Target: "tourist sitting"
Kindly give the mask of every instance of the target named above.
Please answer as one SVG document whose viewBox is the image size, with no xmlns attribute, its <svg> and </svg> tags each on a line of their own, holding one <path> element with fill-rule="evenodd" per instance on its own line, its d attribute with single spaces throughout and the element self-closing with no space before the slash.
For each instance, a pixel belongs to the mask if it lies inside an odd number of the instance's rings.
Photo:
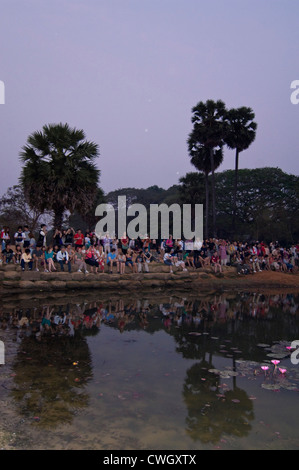
<svg viewBox="0 0 299 470">
<path fill-rule="evenodd" d="M 87 266 L 84 257 L 85 259 L 85 254 L 82 253 L 82 247 L 77 245 L 74 260 L 75 263 L 78 267 L 78 272 L 82 272 L 84 269 L 85 274 L 88 274 Z"/>
<path fill-rule="evenodd" d="M 27 265 L 29 270 L 32 270 L 33 262 L 31 252 L 29 248 L 26 248 L 21 257 L 21 267 L 22 271 L 25 271 L 25 266 Z"/>
<path fill-rule="evenodd" d="M 21 262 L 21 257 L 23 252 L 21 247 L 20 245 L 16 245 L 14 256 L 14 260 L 16 264 L 20 264 Z"/>
<path fill-rule="evenodd" d="M 148 264 L 152 261 L 153 257 L 149 250 L 149 247 L 145 247 L 143 254 L 143 257 L 146 264 Z M 148 273 L 148 266 L 146 270 Z"/>
<path fill-rule="evenodd" d="M 63 270 L 64 272 L 64 265 L 66 264 L 68 267 L 68 271 L 71 272 L 71 264 L 69 258 L 68 253 L 66 250 L 65 246 L 62 246 L 60 250 L 58 252 L 56 256 L 56 259 L 60 266 L 62 272 Z"/>
<path fill-rule="evenodd" d="M 104 272 L 105 260 L 105 255 L 104 250 L 102 244 L 100 244 L 96 249 L 95 253 L 96 261 L 98 262 L 100 271 L 103 272 Z"/>
<path fill-rule="evenodd" d="M 119 248 L 119 252 L 117 258 L 117 269 L 119 274 L 124 274 L 125 272 L 126 259 L 126 255 L 123 251 L 123 248 Z"/>
<path fill-rule="evenodd" d="M 172 257 L 170 253 L 168 252 L 166 252 L 163 257 L 163 261 L 165 265 L 170 267 L 170 273 L 173 273 L 173 269 L 172 268 L 173 264 L 172 261 Z"/>
<path fill-rule="evenodd" d="M 43 259 L 44 254 L 40 244 L 38 243 L 35 249 L 32 251 L 33 263 L 36 271 L 39 271 L 39 264 L 40 266 Z"/>
<path fill-rule="evenodd" d="M 96 258 L 96 251 L 94 246 L 90 245 L 86 251 L 85 258 L 85 262 L 90 266 L 91 272 L 97 273 L 98 272 L 99 264 Z"/>
<path fill-rule="evenodd" d="M 142 268 L 144 268 L 144 272 L 149 272 L 148 264 L 145 259 L 143 250 L 140 250 L 136 257 L 136 261 L 135 261 L 137 265 L 137 269 L 138 273 L 142 272 Z"/>
<path fill-rule="evenodd" d="M 206 252 L 206 250 L 201 250 L 199 256 L 198 255 L 198 260 L 200 263 L 202 267 L 210 266 L 210 258 Z"/>
<path fill-rule="evenodd" d="M 56 268 L 54 262 L 54 251 L 52 246 L 48 246 L 50 247 L 47 247 L 44 253 L 45 264 L 44 268 L 45 272 L 51 272 L 52 270 L 56 271 Z"/>
<path fill-rule="evenodd" d="M 211 264 L 214 269 L 215 274 L 216 273 L 218 268 L 220 273 L 222 272 L 222 268 L 220 259 L 216 251 L 214 251 L 211 258 Z"/>
<path fill-rule="evenodd" d="M 11 247 L 9 243 L 8 243 L 4 249 L 2 251 L 2 257 L 3 263 L 9 264 L 12 260 L 13 263 L 15 260 L 14 256 L 14 252 Z"/>
<path fill-rule="evenodd" d="M 194 261 L 194 256 L 193 251 L 186 253 L 184 260 L 185 262 L 185 266 L 190 267 L 194 269 L 196 269 L 196 267 Z"/>
<path fill-rule="evenodd" d="M 137 272 L 137 266 L 135 262 L 136 257 L 136 253 L 134 258 L 134 252 L 131 248 L 129 248 L 126 254 L 126 266 L 129 266 L 132 272 Z M 134 261 L 133 262 L 133 257 L 134 259 Z"/>
<path fill-rule="evenodd" d="M 117 268 L 117 256 L 115 248 L 112 248 L 110 252 L 108 252 L 106 261 L 108 266 L 109 271 L 108 272 L 112 274 L 113 270 L 113 266 L 116 266 Z"/>
</svg>

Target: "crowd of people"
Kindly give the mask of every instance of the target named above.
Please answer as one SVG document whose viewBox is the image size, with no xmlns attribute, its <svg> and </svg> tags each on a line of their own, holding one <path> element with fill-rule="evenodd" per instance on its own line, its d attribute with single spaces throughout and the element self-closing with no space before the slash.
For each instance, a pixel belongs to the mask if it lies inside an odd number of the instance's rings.
<svg viewBox="0 0 299 470">
<path fill-rule="evenodd" d="M 12 237 L 8 227 L 3 227 L 0 237 L 2 246 L 0 262 L 4 264 L 12 263 L 20 265 L 22 269 L 50 272 L 58 270 L 71 272 L 73 265 L 78 272 L 91 273 L 105 272 L 105 268 L 110 273 L 114 272 L 124 274 L 127 266 L 129 272 L 136 273 L 141 272 L 148 273 L 151 262 L 162 263 L 169 267 L 169 272 L 173 272 L 175 266 L 185 271 L 203 268 L 211 268 L 215 273 L 222 272 L 226 266 L 236 266 L 238 274 L 254 273 L 265 270 L 270 270 L 293 273 L 298 271 L 299 263 L 299 243 L 286 247 L 276 242 L 266 243 L 262 241 L 250 242 L 242 242 L 211 238 L 204 240 L 188 240 L 174 239 L 171 235 L 166 239 L 159 240 L 151 239 L 147 236 L 136 239 L 129 239 L 125 232 L 120 238 L 112 237 L 107 233 L 101 237 L 97 237 L 93 231 L 88 230 L 84 232 L 79 229 L 75 230 L 71 227 L 64 230 L 55 229 L 52 233 L 48 233 L 46 225 L 42 224 L 37 237 L 28 226 L 19 226 Z"/>
</svg>

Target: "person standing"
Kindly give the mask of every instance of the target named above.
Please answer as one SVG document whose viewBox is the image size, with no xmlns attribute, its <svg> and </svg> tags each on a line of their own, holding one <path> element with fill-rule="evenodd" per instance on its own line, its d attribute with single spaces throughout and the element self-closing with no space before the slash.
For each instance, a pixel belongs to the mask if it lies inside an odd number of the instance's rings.
<svg viewBox="0 0 299 470">
<path fill-rule="evenodd" d="M 15 244 L 21 246 L 22 248 L 24 243 L 25 237 L 25 235 L 23 231 L 22 226 L 19 226 L 17 231 L 14 236 Z"/>
<path fill-rule="evenodd" d="M 38 243 L 42 246 L 46 246 L 46 244 L 47 228 L 45 224 L 42 224 L 39 233 Z"/>
</svg>

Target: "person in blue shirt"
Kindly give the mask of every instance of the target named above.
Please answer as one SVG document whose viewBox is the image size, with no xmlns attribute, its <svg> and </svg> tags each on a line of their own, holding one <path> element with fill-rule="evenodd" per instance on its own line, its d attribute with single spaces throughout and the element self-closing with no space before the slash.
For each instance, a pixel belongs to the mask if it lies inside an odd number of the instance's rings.
<svg viewBox="0 0 299 470">
<path fill-rule="evenodd" d="M 110 273 L 112 273 L 113 266 L 117 266 L 116 256 L 116 251 L 114 248 L 110 251 L 112 252 L 108 252 L 107 257 L 107 262 L 108 268 Z"/>
</svg>

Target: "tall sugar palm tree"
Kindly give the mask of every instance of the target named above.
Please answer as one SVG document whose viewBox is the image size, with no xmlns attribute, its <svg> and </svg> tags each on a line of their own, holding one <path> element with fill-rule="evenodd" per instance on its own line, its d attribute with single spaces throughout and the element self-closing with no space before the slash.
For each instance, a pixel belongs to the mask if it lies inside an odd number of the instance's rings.
<svg viewBox="0 0 299 470">
<path fill-rule="evenodd" d="M 191 120 L 193 124 L 193 131 L 189 134 L 188 143 L 189 149 L 193 146 L 203 146 L 209 149 L 210 161 L 212 178 L 212 218 L 213 222 L 212 226 L 213 236 L 216 236 L 216 218 L 215 195 L 215 162 L 214 158 L 216 149 L 220 150 L 224 144 L 224 140 L 226 133 L 226 115 L 227 111 L 224 102 L 220 100 L 215 101 L 211 100 L 207 100 L 206 102 L 200 102 L 194 107 L 191 109 L 193 114 Z"/>
<path fill-rule="evenodd" d="M 235 229 L 236 206 L 238 178 L 239 156 L 240 152 L 244 151 L 252 144 L 255 139 L 256 135 L 257 123 L 253 121 L 255 119 L 255 115 L 251 108 L 247 107 L 240 107 L 240 108 L 228 110 L 226 117 L 228 126 L 228 131 L 225 138 L 225 142 L 228 147 L 235 150 L 235 176 L 234 187 L 233 210 L 233 229 Z"/>
<path fill-rule="evenodd" d="M 54 211 L 54 228 L 61 228 L 64 212 L 77 210 L 81 214 L 86 212 L 91 208 L 98 189 L 98 183 L 100 172 L 96 167 L 96 160 L 99 155 L 98 145 L 93 142 L 86 141 L 84 131 L 72 128 L 67 124 L 56 124 L 44 125 L 41 131 L 37 131 L 28 136 L 27 142 L 20 153 L 20 158 L 24 165 L 21 172 L 20 181 L 24 190 L 25 197 L 29 205 L 42 211 L 49 210 Z"/>
</svg>

